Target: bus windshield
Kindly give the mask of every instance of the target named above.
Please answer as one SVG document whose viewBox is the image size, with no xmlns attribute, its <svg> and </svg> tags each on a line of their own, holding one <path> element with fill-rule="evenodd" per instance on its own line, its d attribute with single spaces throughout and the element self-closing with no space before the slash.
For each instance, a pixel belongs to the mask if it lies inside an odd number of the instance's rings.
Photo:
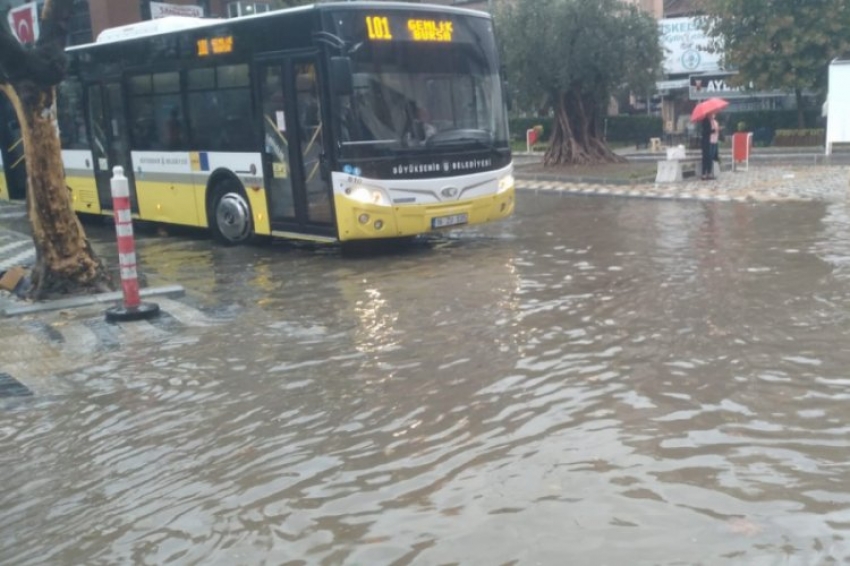
<svg viewBox="0 0 850 566">
<path fill-rule="evenodd" d="M 353 72 L 353 95 L 340 97 L 339 147 L 343 158 L 363 158 L 425 152 L 504 149 L 508 147 L 507 118 L 503 102 L 495 48 L 487 20 L 480 18 L 458 18 L 453 27 L 454 34 L 467 40 L 454 42 L 380 41 L 364 41 L 355 45 L 350 55 Z"/>
</svg>

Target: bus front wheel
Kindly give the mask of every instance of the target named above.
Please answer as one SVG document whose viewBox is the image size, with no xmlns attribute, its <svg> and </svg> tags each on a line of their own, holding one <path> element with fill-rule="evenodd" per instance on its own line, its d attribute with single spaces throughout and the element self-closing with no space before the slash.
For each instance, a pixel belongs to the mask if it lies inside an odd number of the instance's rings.
<svg viewBox="0 0 850 566">
<path fill-rule="evenodd" d="M 253 231 L 252 219 L 250 206 L 244 194 L 228 183 L 216 187 L 213 195 L 210 216 L 210 228 L 216 240 L 226 245 L 235 245 L 245 243 L 251 239 Z"/>
</svg>

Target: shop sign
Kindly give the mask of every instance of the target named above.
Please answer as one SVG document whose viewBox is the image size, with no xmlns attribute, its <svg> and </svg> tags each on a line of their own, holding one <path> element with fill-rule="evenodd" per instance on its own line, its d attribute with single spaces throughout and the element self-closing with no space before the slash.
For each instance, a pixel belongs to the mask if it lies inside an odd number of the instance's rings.
<svg viewBox="0 0 850 566">
<path fill-rule="evenodd" d="M 692 100 L 699 100 L 714 97 L 721 97 L 728 98 L 736 95 L 745 96 L 744 92 L 745 88 L 742 86 L 731 87 L 727 82 L 727 78 L 733 76 L 735 73 L 724 73 L 720 74 L 714 74 L 692 75 L 689 79 L 689 98 Z"/>
<path fill-rule="evenodd" d="M 203 7 L 195 5 L 183 5 L 158 2 L 150 2 L 151 19 L 156 19 L 168 16 L 176 16 L 201 17 L 205 16 Z"/>
<path fill-rule="evenodd" d="M 696 18 L 680 17 L 682 18 L 667 18 L 659 20 L 659 34 L 661 43 L 665 56 L 663 63 L 664 74 L 671 75 L 715 71 L 720 69 L 720 62 L 721 54 L 709 52 L 711 40 L 699 26 Z"/>
</svg>

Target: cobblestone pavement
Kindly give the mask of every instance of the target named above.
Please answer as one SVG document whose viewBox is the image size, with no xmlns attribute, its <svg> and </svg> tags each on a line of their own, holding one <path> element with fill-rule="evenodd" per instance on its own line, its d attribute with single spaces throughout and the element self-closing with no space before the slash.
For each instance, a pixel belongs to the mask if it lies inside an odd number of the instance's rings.
<svg viewBox="0 0 850 566">
<path fill-rule="evenodd" d="M 105 322 L 104 305 L 91 305 L 75 309 L 46 312 L 0 321 L 0 343 L 2 347 L 0 358 L 0 409 L 4 397 L 34 394 L 41 396 L 62 393 L 68 386 L 63 376 L 90 366 L 94 363 L 111 363 L 111 352 L 124 352 L 120 355 L 132 355 L 135 350 L 144 346 L 164 350 L 179 348 L 198 341 L 206 334 L 220 332 L 219 327 L 233 316 L 225 310 L 213 311 L 193 305 L 191 301 L 157 297 L 156 302 L 161 308 L 161 314 L 155 319 L 113 324 Z M 2 383 L 16 384 L 16 395 L 4 395 Z"/>
<path fill-rule="evenodd" d="M 13 203 L 6 201 L 0 201 L 0 273 L 16 265 L 29 265 L 35 260 L 35 251 L 30 237 L 2 227 L 3 220 L 15 220 L 24 218 L 26 214 L 25 206 L 20 203 Z"/>
<path fill-rule="evenodd" d="M 697 178 L 678 183 L 659 183 L 649 182 L 630 184 L 580 182 L 554 178 L 548 180 L 524 178 L 520 169 L 517 174 L 517 188 L 521 190 L 551 191 L 574 194 L 646 198 L 679 199 L 737 202 L 771 202 L 823 200 L 832 201 L 845 198 L 850 187 L 850 166 L 817 166 L 772 164 L 752 166 L 746 171 L 725 171 L 717 180 L 703 181 Z"/>
</svg>

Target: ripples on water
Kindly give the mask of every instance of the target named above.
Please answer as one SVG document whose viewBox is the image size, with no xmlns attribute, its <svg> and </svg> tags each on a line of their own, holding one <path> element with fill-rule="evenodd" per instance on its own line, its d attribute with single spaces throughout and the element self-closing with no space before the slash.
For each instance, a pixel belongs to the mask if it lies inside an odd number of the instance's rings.
<svg viewBox="0 0 850 566">
<path fill-rule="evenodd" d="M 73 387 L 71 395 L 2 413 L 0 453 L 6 486 L 0 501 L 1 562 L 12 564 L 452 564 L 777 564 L 819 564 L 850 555 L 847 471 L 848 357 L 847 290 L 848 224 L 843 205 L 746 206 L 528 195 L 514 219 L 430 245 L 376 257 L 348 259 L 337 253 L 276 246 L 246 251 L 212 248 L 205 241 L 153 240 L 141 246 L 149 272 L 186 285 L 208 308 L 237 305 L 222 324 L 183 332 L 132 351 L 106 352 L 89 369 L 63 376 Z"/>
</svg>

